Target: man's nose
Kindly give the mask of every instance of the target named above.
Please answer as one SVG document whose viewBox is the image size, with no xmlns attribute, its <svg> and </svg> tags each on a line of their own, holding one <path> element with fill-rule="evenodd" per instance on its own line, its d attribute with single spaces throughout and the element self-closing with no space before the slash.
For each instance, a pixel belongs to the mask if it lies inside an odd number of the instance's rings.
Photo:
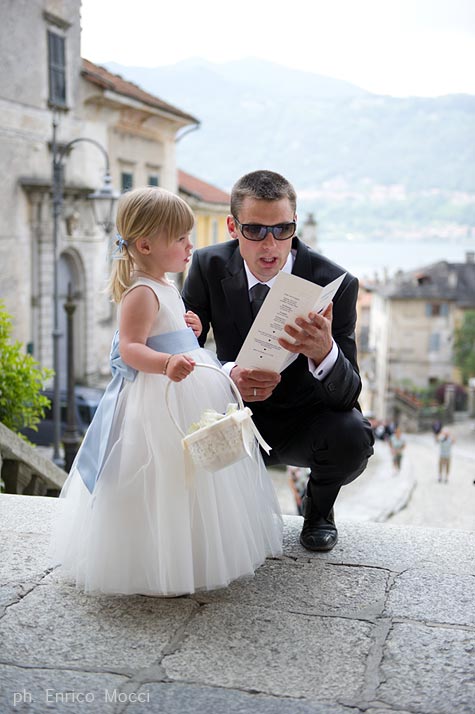
<svg viewBox="0 0 475 714">
<path fill-rule="evenodd" d="M 268 229 L 268 231 L 264 239 L 263 238 L 263 243 L 267 245 L 274 245 L 276 244 L 276 240 L 274 235 L 272 231 Z"/>
</svg>

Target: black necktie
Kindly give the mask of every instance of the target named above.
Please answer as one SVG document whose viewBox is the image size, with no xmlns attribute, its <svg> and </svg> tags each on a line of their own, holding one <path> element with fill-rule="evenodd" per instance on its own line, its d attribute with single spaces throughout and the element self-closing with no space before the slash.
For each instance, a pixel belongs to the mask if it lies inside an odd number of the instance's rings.
<svg viewBox="0 0 475 714">
<path fill-rule="evenodd" d="M 254 319 L 255 318 L 263 303 L 270 289 L 269 286 L 261 283 L 258 283 L 250 289 L 251 307 L 251 311 Z"/>
</svg>

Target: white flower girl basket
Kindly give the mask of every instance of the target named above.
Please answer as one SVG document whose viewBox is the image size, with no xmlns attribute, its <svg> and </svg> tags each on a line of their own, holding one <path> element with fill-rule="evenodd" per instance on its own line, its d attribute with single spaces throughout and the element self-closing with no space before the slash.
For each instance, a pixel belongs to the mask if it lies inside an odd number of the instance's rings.
<svg viewBox="0 0 475 714">
<path fill-rule="evenodd" d="M 168 382 L 165 394 L 165 400 L 171 418 L 182 437 L 182 444 L 184 451 L 187 476 L 197 468 L 209 471 L 216 471 L 232 464 L 248 456 L 253 457 L 253 443 L 255 438 L 268 454 L 271 448 L 262 438 L 252 420 L 252 413 L 250 409 L 244 406 L 242 398 L 235 384 L 226 373 L 216 366 L 202 363 L 196 363 L 196 368 L 205 368 L 214 370 L 227 380 L 237 400 L 239 409 L 220 418 L 212 424 L 205 426 L 185 435 L 171 411 L 169 401 L 169 392 L 172 381 Z"/>
</svg>

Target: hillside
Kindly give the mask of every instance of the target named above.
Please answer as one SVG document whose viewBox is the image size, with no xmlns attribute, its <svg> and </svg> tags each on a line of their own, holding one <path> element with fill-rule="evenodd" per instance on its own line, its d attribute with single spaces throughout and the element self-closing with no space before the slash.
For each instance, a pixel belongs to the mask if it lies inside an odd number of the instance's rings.
<svg viewBox="0 0 475 714">
<path fill-rule="evenodd" d="M 191 59 L 171 66 L 154 68 L 125 67 L 109 62 L 108 68 L 201 119 L 201 127 L 178 143 L 178 161 L 182 168 L 228 190 L 237 176 L 259 167 L 273 168 L 289 177 L 298 189 L 301 204 L 337 230 L 372 232 L 383 224 L 387 227 L 395 223 L 415 228 L 432 225 L 434 230 L 443 232 L 442 225 L 468 229 L 475 224 L 475 188 L 475 95 L 451 95 L 435 98 L 398 98 L 374 95 L 343 81 L 287 68 L 265 61 L 248 59 L 220 64 Z"/>
</svg>

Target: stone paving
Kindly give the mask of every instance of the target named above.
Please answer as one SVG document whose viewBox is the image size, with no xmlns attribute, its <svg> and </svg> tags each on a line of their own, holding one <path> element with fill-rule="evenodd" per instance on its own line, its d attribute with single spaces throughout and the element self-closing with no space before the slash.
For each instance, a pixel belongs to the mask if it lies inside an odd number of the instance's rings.
<svg viewBox="0 0 475 714">
<path fill-rule="evenodd" d="M 421 528 L 340 519 L 340 541 L 329 554 L 310 554 L 298 544 L 302 518 L 286 515 L 284 556 L 266 561 L 254 577 L 234 583 L 227 589 L 172 599 L 141 597 L 86 597 L 46 568 L 45 549 L 57 500 L 37 497 L 6 495 L 0 496 L 0 707 L 1 713 L 25 712 L 160 714 L 397 714 L 472 714 L 475 710 L 475 532 Z"/>
</svg>

